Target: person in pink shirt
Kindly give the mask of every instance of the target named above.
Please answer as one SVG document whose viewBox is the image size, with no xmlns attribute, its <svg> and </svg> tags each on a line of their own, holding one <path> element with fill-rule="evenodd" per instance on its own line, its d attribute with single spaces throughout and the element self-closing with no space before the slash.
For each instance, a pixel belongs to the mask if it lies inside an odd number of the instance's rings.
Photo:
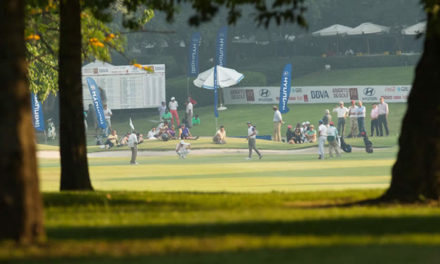
<svg viewBox="0 0 440 264">
<path fill-rule="evenodd" d="M 371 135 L 373 138 L 374 134 L 374 130 L 376 130 L 376 136 L 379 136 L 379 119 L 378 121 L 379 114 L 379 110 L 376 104 L 373 104 L 372 107 L 371 114 L 370 112 L 371 124 Z"/>
</svg>

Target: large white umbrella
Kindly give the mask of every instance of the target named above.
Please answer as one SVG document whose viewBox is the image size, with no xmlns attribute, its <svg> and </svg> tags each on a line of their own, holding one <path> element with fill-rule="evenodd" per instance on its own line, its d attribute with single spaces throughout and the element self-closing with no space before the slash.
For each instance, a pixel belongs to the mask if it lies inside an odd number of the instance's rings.
<svg viewBox="0 0 440 264">
<path fill-rule="evenodd" d="M 330 26 L 314 32 L 311 34 L 314 36 L 331 36 L 344 35 L 349 31 L 353 29 L 353 28 L 346 26 L 338 24 L 337 24 Z"/>
<path fill-rule="evenodd" d="M 358 26 L 347 32 L 347 35 L 356 35 L 373 34 L 388 33 L 390 30 L 390 28 L 388 27 L 375 24 L 367 22 L 368 23 L 363 23 Z"/>
<path fill-rule="evenodd" d="M 244 75 L 240 73 L 233 69 L 227 68 L 221 66 L 217 66 L 217 78 L 218 88 L 224 88 L 232 86 L 238 84 L 244 77 Z M 214 71 L 215 67 L 213 67 L 201 73 L 196 78 L 193 82 L 195 86 L 207 89 L 214 89 Z"/>
<path fill-rule="evenodd" d="M 426 20 L 425 22 L 421 22 L 411 26 L 407 27 L 403 29 L 402 29 L 401 33 L 404 35 L 417 35 L 425 32 L 426 30 Z"/>
</svg>

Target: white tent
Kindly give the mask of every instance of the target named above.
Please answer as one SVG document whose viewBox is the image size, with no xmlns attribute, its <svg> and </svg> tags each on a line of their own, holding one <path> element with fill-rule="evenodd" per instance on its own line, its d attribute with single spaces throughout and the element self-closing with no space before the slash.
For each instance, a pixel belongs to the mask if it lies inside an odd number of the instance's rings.
<svg viewBox="0 0 440 264">
<path fill-rule="evenodd" d="M 390 28 L 388 27 L 375 24 L 367 22 L 368 23 L 363 23 L 358 26 L 347 32 L 347 35 L 356 35 L 375 34 L 388 33 L 390 30 Z"/>
<path fill-rule="evenodd" d="M 240 73 L 233 69 L 226 68 L 221 66 L 217 66 L 217 82 L 219 88 L 224 88 L 232 86 L 238 84 L 244 77 L 244 75 Z M 214 67 L 213 67 L 199 74 L 193 82 L 195 86 L 207 89 L 214 89 Z"/>
<path fill-rule="evenodd" d="M 414 25 L 407 27 L 403 29 L 402 28 L 401 34 L 406 35 L 416 35 L 424 33 L 426 30 L 426 22 L 421 22 Z"/>
<path fill-rule="evenodd" d="M 337 24 L 330 26 L 320 30 L 316 31 L 311 34 L 314 36 L 331 36 L 344 35 L 349 31 L 353 29 L 353 28 L 338 24 Z"/>
</svg>

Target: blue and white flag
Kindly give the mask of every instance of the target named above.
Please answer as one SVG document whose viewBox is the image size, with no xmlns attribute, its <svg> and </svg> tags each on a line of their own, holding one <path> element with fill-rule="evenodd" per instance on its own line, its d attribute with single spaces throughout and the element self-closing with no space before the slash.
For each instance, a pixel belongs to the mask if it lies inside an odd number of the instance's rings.
<svg viewBox="0 0 440 264">
<path fill-rule="evenodd" d="M 218 111 L 217 107 L 218 101 L 218 81 L 217 66 L 214 66 L 214 114 L 217 119 L 218 117 Z"/>
<path fill-rule="evenodd" d="M 226 54 L 227 48 L 226 50 L 227 44 L 227 26 L 224 26 L 218 31 L 216 47 L 216 65 L 219 65 L 225 67 L 226 65 Z"/>
<path fill-rule="evenodd" d="M 104 112 L 102 103 L 100 93 L 98 86 L 93 78 L 87 77 L 86 79 L 88 84 L 90 93 L 92 98 L 97 118 L 98 126 L 103 129 L 107 129 L 107 124 L 106 124 Z"/>
<path fill-rule="evenodd" d="M 199 60 L 198 58 L 199 54 L 200 38 L 200 34 L 199 32 L 195 32 L 192 36 L 191 41 L 189 48 L 188 67 L 188 77 L 195 77 L 198 75 L 199 71 Z"/>
<path fill-rule="evenodd" d="M 280 92 L 279 111 L 282 113 L 286 113 L 290 110 L 287 105 L 288 103 L 289 98 L 291 89 L 291 72 L 292 68 L 291 64 L 287 64 L 284 68 L 281 81 Z"/>
<path fill-rule="evenodd" d="M 40 101 L 38 99 L 37 95 L 32 92 L 31 91 L 31 96 L 32 118 L 34 128 L 38 131 L 45 131 L 44 119 L 42 105 Z"/>
</svg>

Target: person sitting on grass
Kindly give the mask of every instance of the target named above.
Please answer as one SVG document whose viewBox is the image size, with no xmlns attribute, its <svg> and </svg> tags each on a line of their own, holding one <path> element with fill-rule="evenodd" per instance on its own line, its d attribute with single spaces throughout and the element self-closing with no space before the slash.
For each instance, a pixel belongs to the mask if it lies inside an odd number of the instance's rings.
<svg viewBox="0 0 440 264">
<path fill-rule="evenodd" d="M 107 139 L 105 143 L 105 148 L 108 149 L 109 149 L 117 145 L 118 140 L 118 136 L 117 135 L 116 130 L 112 130 L 111 134 L 107 137 Z"/>
<path fill-rule="evenodd" d="M 167 133 L 168 128 L 168 122 L 166 121 L 163 122 L 165 123 L 161 123 L 158 127 L 157 138 L 162 139 L 162 135 Z"/>
<path fill-rule="evenodd" d="M 126 146 L 128 143 L 128 139 L 131 133 L 126 133 L 121 139 L 119 146 Z"/>
<path fill-rule="evenodd" d="M 315 128 L 314 130 L 314 126 L 312 123 L 309 127 L 309 130 L 305 132 L 306 139 L 308 143 L 315 143 L 317 139 L 316 132 Z"/>
<path fill-rule="evenodd" d="M 138 144 L 140 144 L 144 142 L 143 134 L 138 133 L 136 134 L 137 136 Z"/>
<path fill-rule="evenodd" d="M 303 139 L 302 128 L 300 123 L 297 123 L 296 127 L 294 131 L 294 140 L 295 144 L 299 144 L 303 143 Z"/>
<path fill-rule="evenodd" d="M 168 134 L 170 140 L 171 139 L 176 139 L 176 134 L 174 125 L 171 125 L 171 127 L 169 127 L 165 133 Z"/>
<path fill-rule="evenodd" d="M 196 114 L 192 119 L 192 124 L 193 126 L 198 125 L 200 125 L 200 119 L 198 115 Z"/>
<path fill-rule="evenodd" d="M 186 127 L 184 123 L 180 125 L 181 126 L 179 130 L 179 138 L 182 139 L 195 140 L 199 138 L 198 136 L 194 137 L 192 136 L 188 127 Z"/>
<path fill-rule="evenodd" d="M 152 127 L 152 128 L 147 134 L 147 140 L 157 140 L 156 133 L 157 135 L 156 128 L 157 127 Z"/>
<path fill-rule="evenodd" d="M 223 125 L 221 125 L 219 129 L 216 133 L 214 137 L 213 138 L 213 142 L 216 144 L 226 144 L 226 133 L 225 129 Z"/>
<path fill-rule="evenodd" d="M 286 135 L 286 139 L 287 143 L 292 144 L 296 143 L 294 141 L 294 131 L 291 129 L 293 128 L 292 125 L 288 125 L 287 128 Z"/>
<path fill-rule="evenodd" d="M 189 154 L 190 150 L 190 143 L 187 143 L 183 140 L 181 140 L 176 146 L 176 152 L 180 159 L 185 159 L 187 154 Z"/>
</svg>

